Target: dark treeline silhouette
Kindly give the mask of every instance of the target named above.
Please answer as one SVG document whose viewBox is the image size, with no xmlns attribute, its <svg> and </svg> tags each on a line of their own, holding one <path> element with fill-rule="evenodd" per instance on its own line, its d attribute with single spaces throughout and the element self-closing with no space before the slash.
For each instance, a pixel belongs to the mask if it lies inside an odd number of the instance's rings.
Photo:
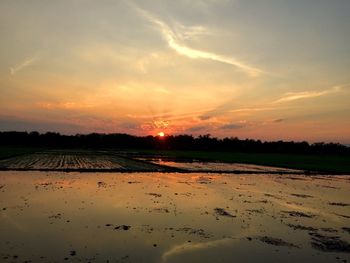
<svg viewBox="0 0 350 263">
<path fill-rule="evenodd" d="M 171 150 L 219 151 L 232 152 L 276 153 L 316 154 L 350 154 L 350 147 L 337 143 L 322 143 L 324 142 L 310 144 L 307 142 L 281 141 L 263 142 L 259 140 L 231 138 L 225 138 L 221 139 L 212 137 L 208 134 L 197 137 L 190 135 L 172 135 L 163 137 L 153 136 L 135 136 L 127 134 L 101 134 L 95 133 L 87 134 L 63 135 L 53 132 L 49 132 L 42 134 L 35 132 L 0 132 L 0 146 L 42 147 L 61 148 L 96 148 L 133 149 L 148 149 Z"/>
</svg>

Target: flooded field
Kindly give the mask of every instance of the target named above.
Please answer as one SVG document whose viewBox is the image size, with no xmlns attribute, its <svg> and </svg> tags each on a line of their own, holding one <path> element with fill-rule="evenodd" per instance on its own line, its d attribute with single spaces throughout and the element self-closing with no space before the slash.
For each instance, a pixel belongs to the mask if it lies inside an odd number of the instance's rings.
<svg viewBox="0 0 350 263">
<path fill-rule="evenodd" d="M 45 151 L 1 160 L 0 161 L 0 169 L 7 170 L 28 170 L 67 171 L 110 171 L 167 171 L 162 167 L 150 163 L 142 162 L 117 155 L 112 152 L 96 151 L 71 151 L 73 152 L 65 151 Z"/>
<path fill-rule="evenodd" d="M 303 171 L 299 170 L 266 166 L 256 165 L 250 164 L 232 163 L 210 162 L 205 162 L 197 160 L 185 161 L 180 161 L 176 159 L 162 158 L 155 159 L 153 158 L 140 158 L 140 160 L 151 162 L 151 163 L 169 167 L 183 169 L 187 171 L 206 172 L 234 172 L 232 171 L 247 173 L 245 172 L 256 173 L 303 173 Z"/>
<path fill-rule="evenodd" d="M 350 176 L 310 176 L 290 174 L 268 174 L 164 173 L 96 173 L 25 171 L 0 171 L 0 262 L 227 262 L 346 262 L 350 260 Z"/>
<path fill-rule="evenodd" d="M 231 173 L 244 174 L 248 173 L 277 174 L 304 174 L 304 170 L 299 170 L 258 165 L 237 163 L 232 163 L 212 162 L 189 159 L 184 160 L 175 158 L 146 156 L 133 155 L 133 154 L 114 151 L 55 151 L 51 150 L 28 154 L 0 160 L 0 170 L 43 171 L 68 171 L 91 172 L 169 172 L 196 173 L 196 172 L 215 173 Z"/>
</svg>

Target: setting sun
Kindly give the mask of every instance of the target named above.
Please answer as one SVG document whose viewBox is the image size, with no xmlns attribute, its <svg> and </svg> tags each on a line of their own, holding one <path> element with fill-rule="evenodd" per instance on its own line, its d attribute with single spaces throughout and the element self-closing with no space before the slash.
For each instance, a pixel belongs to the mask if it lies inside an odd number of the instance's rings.
<svg viewBox="0 0 350 263">
<path fill-rule="evenodd" d="M 163 132 L 159 132 L 157 135 L 161 137 L 164 137 L 165 135 L 165 133 Z"/>
</svg>

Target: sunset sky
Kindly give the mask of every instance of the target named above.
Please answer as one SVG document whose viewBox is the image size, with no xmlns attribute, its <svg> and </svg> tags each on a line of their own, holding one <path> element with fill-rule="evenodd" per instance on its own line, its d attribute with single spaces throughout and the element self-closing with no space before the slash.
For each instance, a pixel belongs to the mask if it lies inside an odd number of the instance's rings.
<svg viewBox="0 0 350 263">
<path fill-rule="evenodd" d="M 110 133 L 119 132 L 141 135 L 155 135 L 160 132 L 167 134 L 208 134 L 220 137 L 229 136 L 267 140 L 291 140 L 350 142 L 350 0 L 176 0 L 133 0 L 68 0 L 53 1 L 31 0 L 1 0 L 0 8 L 0 130 L 55 131 L 67 134 L 98 132 Z"/>
</svg>

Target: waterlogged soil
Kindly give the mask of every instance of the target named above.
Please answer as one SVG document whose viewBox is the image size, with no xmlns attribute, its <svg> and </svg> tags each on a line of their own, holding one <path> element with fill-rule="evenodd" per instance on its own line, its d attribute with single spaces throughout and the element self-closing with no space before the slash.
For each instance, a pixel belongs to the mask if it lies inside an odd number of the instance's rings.
<svg viewBox="0 0 350 263">
<path fill-rule="evenodd" d="M 320 176 L 261 174 L 169 173 L 98 173 L 19 171 L 1 171 L 0 176 L 0 262 L 350 262 L 350 207 L 345 204 L 350 204 L 350 176 Z"/>
<path fill-rule="evenodd" d="M 233 163 L 211 162 L 204 162 L 197 160 L 184 160 L 164 158 L 147 158 L 143 157 L 138 159 L 150 162 L 154 164 L 175 168 L 182 169 L 189 171 L 204 172 L 231 172 L 233 171 L 242 173 L 246 172 L 253 173 L 270 173 L 303 173 L 303 171 L 299 170 L 266 166 L 250 164 Z"/>
</svg>

